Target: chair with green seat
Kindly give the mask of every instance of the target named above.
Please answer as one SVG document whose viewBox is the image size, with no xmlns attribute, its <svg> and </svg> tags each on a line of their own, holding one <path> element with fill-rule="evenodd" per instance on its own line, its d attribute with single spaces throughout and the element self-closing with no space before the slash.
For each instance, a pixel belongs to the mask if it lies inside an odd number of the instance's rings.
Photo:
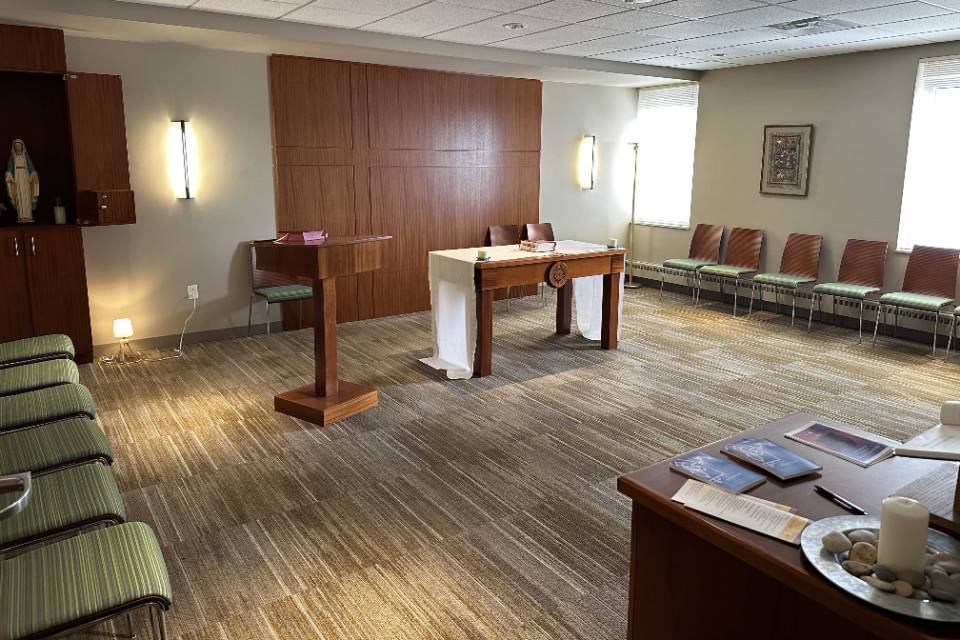
<svg viewBox="0 0 960 640">
<path fill-rule="evenodd" d="M 61 636 L 80 631 L 143 608 L 156 613 L 160 640 L 166 639 L 164 614 L 173 603 L 169 577 L 156 536 L 147 524 L 135 522 L 98 529 L 25 552 L 0 562 L 0 612 L 4 612 L 0 628 L 4 640 L 28 640 Z"/>
<path fill-rule="evenodd" d="M 957 306 L 951 315 L 950 335 L 948 339 L 945 360 L 949 359 L 953 341 L 957 338 L 957 333 L 958 321 L 960 321 L 960 306 Z"/>
<path fill-rule="evenodd" d="M 42 336 L 26 338 L 9 342 L 0 343 L 0 368 L 15 366 L 25 363 L 64 358 L 73 360 L 75 356 L 74 345 L 68 336 L 61 334 L 51 334 Z"/>
<path fill-rule="evenodd" d="M 42 425 L 38 428 L 24 429 L 0 433 L 0 476 L 29 471 L 38 475 L 59 469 L 94 462 L 110 465 L 113 461 L 113 452 L 108 439 L 96 421 L 86 417 L 77 417 Z"/>
<path fill-rule="evenodd" d="M 69 534 L 90 527 L 123 523 L 127 519 L 121 495 L 109 467 L 98 464 L 84 464 L 33 477 L 32 482 L 32 496 L 27 506 L 14 516 L 0 520 L 0 553 L 6 554 L 12 551 Z"/>
<path fill-rule="evenodd" d="M 685 277 L 691 289 L 691 294 L 694 294 L 697 272 L 701 267 L 718 264 L 720 260 L 720 253 L 724 226 L 719 224 L 708 224 L 700 223 L 695 228 L 691 241 L 687 258 L 674 258 L 665 260 L 660 267 L 661 277 L 660 298 L 662 299 L 665 277 L 667 272 Z"/>
<path fill-rule="evenodd" d="M 779 272 L 756 273 L 751 282 L 751 293 L 750 312 L 752 312 L 755 291 L 760 288 L 760 304 L 762 309 L 764 288 L 774 289 L 778 306 L 780 291 L 790 292 L 792 300 L 791 309 L 791 326 L 794 326 L 796 294 L 801 287 L 814 284 L 819 276 L 819 266 L 822 244 L 822 235 L 791 233 L 788 237 L 783 252 Z M 812 314 L 812 305 L 809 312 Z"/>
<path fill-rule="evenodd" d="M 735 284 L 733 313 L 736 317 L 739 287 L 745 278 L 758 272 L 764 234 L 763 230 L 744 228 L 734 228 L 729 235 L 726 250 L 722 264 L 702 266 L 698 270 L 695 300 L 699 301 L 702 284 L 703 276 L 715 277 L 719 280 L 720 288 L 720 300 L 723 301 L 723 286 L 726 279 L 733 279 Z"/>
<path fill-rule="evenodd" d="M 0 396 L 5 396 L 17 394 L 63 384 L 78 384 L 80 380 L 78 366 L 70 359 L 56 359 L 36 362 L 0 369 Z"/>
<path fill-rule="evenodd" d="M 832 297 L 834 307 L 838 298 L 856 301 L 859 305 L 858 344 L 862 343 L 862 335 L 864 304 L 867 299 L 875 296 L 882 290 L 888 246 L 887 241 L 875 241 L 848 239 L 841 259 L 837 281 L 817 284 L 812 289 L 811 309 L 816 302 L 822 321 L 822 302 L 824 294 Z M 808 332 L 812 323 L 812 312 L 808 318 Z"/>
<path fill-rule="evenodd" d="M 79 384 L 65 384 L 0 398 L 0 432 L 30 427 L 75 417 L 96 418 L 96 408 L 89 389 Z"/>
<path fill-rule="evenodd" d="M 960 250 L 925 246 L 913 246 L 906 268 L 901 291 L 884 293 L 879 297 L 873 344 L 875 344 L 881 320 L 885 325 L 888 307 L 894 307 L 894 336 L 898 327 L 900 308 L 909 309 L 934 316 L 933 352 L 935 356 L 940 316 L 944 310 L 953 305 L 956 292 L 958 263 L 960 265 Z"/>
<path fill-rule="evenodd" d="M 303 282 L 292 281 L 289 277 L 282 274 L 257 269 L 255 245 L 257 241 L 250 241 L 252 277 L 252 292 L 250 298 L 248 314 L 248 336 L 251 332 L 253 308 L 255 299 L 261 298 L 265 301 L 266 321 L 266 334 L 270 336 L 270 305 L 288 302 L 298 302 L 299 321 L 298 326 L 302 327 L 302 309 L 303 301 L 312 299 L 313 295 L 312 286 Z"/>
</svg>

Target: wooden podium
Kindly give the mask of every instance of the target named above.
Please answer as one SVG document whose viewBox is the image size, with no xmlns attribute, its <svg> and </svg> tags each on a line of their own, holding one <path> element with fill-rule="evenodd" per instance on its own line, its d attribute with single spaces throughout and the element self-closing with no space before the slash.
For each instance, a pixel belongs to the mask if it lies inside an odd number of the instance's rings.
<svg viewBox="0 0 960 640">
<path fill-rule="evenodd" d="M 329 237 L 324 241 L 290 242 L 267 241 L 255 243 L 257 268 L 291 276 L 311 278 L 313 282 L 314 324 L 315 383 L 280 393 L 274 396 L 274 410 L 302 420 L 324 426 L 375 407 L 378 402 L 378 393 L 375 389 L 337 379 L 336 315 L 336 278 L 381 269 L 383 260 L 383 248 L 390 236 Z"/>
</svg>

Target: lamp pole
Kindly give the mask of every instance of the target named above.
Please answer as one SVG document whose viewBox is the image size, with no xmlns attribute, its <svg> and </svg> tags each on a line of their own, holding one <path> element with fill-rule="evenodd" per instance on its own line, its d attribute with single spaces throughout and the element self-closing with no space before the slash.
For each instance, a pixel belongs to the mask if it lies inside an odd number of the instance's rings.
<svg viewBox="0 0 960 640">
<path fill-rule="evenodd" d="M 642 285 L 634 283 L 634 267 L 633 262 L 636 197 L 637 175 L 638 149 L 638 142 L 629 143 L 633 150 L 633 174 L 631 204 L 631 214 L 630 225 L 628 233 L 628 248 L 627 259 L 629 263 L 627 283 L 625 286 L 632 289 L 640 288 Z"/>
</svg>

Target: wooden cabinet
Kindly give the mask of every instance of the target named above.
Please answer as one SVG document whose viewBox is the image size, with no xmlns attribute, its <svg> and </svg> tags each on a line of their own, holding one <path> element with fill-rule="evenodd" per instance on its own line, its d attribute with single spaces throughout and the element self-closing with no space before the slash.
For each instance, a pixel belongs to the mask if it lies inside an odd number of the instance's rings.
<svg viewBox="0 0 960 640">
<path fill-rule="evenodd" d="M 3 243 L 0 282 L 6 301 L 0 308 L 0 339 L 6 340 L 55 333 L 65 333 L 74 341 L 78 362 L 90 362 L 92 358 L 92 341 L 81 230 L 74 226 L 61 225 L 57 226 L 30 226 L 0 229 L 0 239 Z"/>
<path fill-rule="evenodd" d="M 0 25 L 0 68 L 8 70 L 33 71 L 62 73 L 66 71 L 66 58 L 63 32 L 58 29 L 43 28 L 14 25 Z"/>
<path fill-rule="evenodd" d="M 135 222 L 135 210 L 134 195 L 130 188 L 122 83 L 120 76 L 89 74 L 68 74 L 66 80 L 75 181 L 77 192 L 77 222 L 84 225 L 127 224 Z"/>
</svg>

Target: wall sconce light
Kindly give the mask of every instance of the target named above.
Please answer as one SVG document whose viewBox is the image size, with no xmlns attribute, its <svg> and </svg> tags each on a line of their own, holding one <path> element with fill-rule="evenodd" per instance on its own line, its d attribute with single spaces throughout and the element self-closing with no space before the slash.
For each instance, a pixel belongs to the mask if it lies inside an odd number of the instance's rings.
<svg viewBox="0 0 960 640">
<path fill-rule="evenodd" d="M 128 356 L 134 356 L 129 345 L 129 340 L 134 334 L 132 320 L 128 318 L 118 318 L 113 321 L 113 336 L 120 341 L 120 347 L 114 361 L 121 363 L 125 363 Z"/>
<path fill-rule="evenodd" d="M 596 169 L 596 136 L 590 135 L 586 135 L 581 138 L 578 151 L 578 157 L 577 172 L 579 188 L 582 190 L 590 190 L 594 189 Z"/>
<path fill-rule="evenodd" d="M 198 182 L 198 166 L 196 142 L 191 122 L 183 120 L 175 120 L 170 123 L 167 138 L 168 176 L 175 195 L 180 199 L 192 199 L 196 197 Z"/>
</svg>

